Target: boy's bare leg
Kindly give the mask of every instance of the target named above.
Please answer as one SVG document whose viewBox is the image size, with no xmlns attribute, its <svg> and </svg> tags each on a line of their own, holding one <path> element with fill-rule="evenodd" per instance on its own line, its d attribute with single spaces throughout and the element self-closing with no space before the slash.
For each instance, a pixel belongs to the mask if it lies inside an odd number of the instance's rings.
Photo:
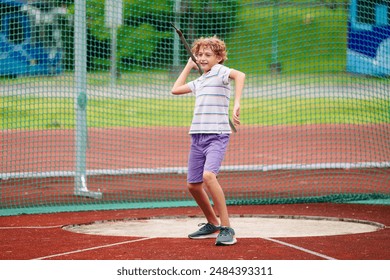
<svg viewBox="0 0 390 280">
<path fill-rule="evenodd" d="M 206 218 L 209 223 L 217 226 L 218 225 L 220 224 L 218 219 L 212 207 L 208 196 L 206 192 L 203 187 L 203 183 L 198 183 L 194 184 L 192 183 L 188 183 L 188 188 L 191 194 L 194 198 L 198 205 L 200 207 Z"/>
<path fill-rule="evenodd" d="M 215 174 L 211 172 L 205 171 L 203 176 L 204 182 L 211 196 L 215 206 L 216 210 L 219 214 L 221 222 L 221 226 L 231 227 L 230 226 L 230 222 L 224 193 L 217 179 Z"/>
</svg>

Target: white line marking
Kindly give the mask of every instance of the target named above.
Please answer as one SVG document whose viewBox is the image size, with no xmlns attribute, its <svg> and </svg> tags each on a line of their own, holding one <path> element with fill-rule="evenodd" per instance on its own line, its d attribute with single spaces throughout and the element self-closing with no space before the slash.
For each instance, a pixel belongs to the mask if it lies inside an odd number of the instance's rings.
<svg viewBox="0 0 390 280">
<path fill-rule="evenodd" d="M 145 238 L 134 240 L 126 241 L 115 243 L 99 246 L 72 251 L 46 256 L 41 257 L 33 259 L 34 260 L 40 260 L 63 256 L 72 254 L 95 250 L 105 248 L 121 245 L 126 244 L 133 243 L 146 240 L 153 239 L 155 238 L 153 237 L 147 237 L 149 238 Z"/>
<path fill-rule="evenodd" d="M 263 237 L 262 239 L 273 242 L 278 243 L 285 246 L 289 247 L 305 252 L 322 258 L 328 260 L 338 260 L 329 256 L 312 251 L 292 244 L 281 241 L 275 239 Z"/>
</svg>

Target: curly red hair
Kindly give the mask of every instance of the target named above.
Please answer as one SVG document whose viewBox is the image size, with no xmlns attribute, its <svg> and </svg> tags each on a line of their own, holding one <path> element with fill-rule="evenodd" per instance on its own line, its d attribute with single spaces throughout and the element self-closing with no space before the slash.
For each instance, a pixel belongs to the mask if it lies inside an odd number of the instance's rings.
<svg viewBox="0 0 390 280">
<path fill-rule="evenodd" d="M 220 39 L 216 36 L 212 36 L 214 37 L 205 37 L 207 38 L 202 37 L 198 39 L 193 42 L 191 51 L 193 52 L 196 56 L 199 51 L 201 47 L 207 47 L 211 49 L 214 53 L 216 55 L 220 57 L 221 59 L 220 64 L 221 64 L 228 59 L 227 56 L 227 52 L 225 42 Z"/>
</svg>

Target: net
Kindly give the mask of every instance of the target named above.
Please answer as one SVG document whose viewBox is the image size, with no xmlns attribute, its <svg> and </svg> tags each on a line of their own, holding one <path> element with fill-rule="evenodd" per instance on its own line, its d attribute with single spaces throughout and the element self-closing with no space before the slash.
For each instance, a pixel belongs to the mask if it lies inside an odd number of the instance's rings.
<svg viewBox="0 0 390 280">
<path fill-rule="evenodd" d="M 290 0 L 238 1 L 169 0 L 147 1 L 140 0 L 34 1 L 0 0 L 1 13 L 0 62 L 1 114 L 0 215 L 108 209 L 190 206 L 195 204 L 186 187 L 187 159 L 190 141 L 188 131 L 193 112 L 194 95 L 174 96 L 170 94 L 172 86 L 189 57 L 170 23 L 181 29 L 190 44 L 196 38 L 216 35 L 225 41 L 228 49 L 228 59 L 224 65 L 246 73 L 246 82 L 241 104 L 241 124 L 237 134 L 232 135 L 219 177 L 229 204 L 247 204 L 372 201 L 389 203 L 390 155 L 389 98 L 390 50 L 389 3 L 381 0 L 359 1 L 294 1 Z M 189 78 L 194 79 L 199 75 L 195 70 Z"/>
</svg>

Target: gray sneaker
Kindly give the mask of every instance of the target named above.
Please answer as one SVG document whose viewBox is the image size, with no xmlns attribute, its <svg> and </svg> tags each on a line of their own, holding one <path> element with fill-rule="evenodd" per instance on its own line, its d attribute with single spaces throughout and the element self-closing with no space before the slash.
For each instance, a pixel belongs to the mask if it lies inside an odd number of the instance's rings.
<svg viewBox="0 0 390 280">
<path fill-rule="evenodd" d="M 236 243 L 237 243 L 237 241 L 235 237 L 235 232 L 232 228 L 228 227 L 220 227 L 220 232 L 216 240 L 215 245 L 219 246 L 222 245 L 232 245 Z"/>
<path fill-rule="evenodd" d="M 220 227 L 209 223 L 202 223 L 197 225 L 200 227 L 201 225 L 201 228 L 195 232 L 188 235 L 189 238 L 194 239 L 200 239 L 213 238 L 217 237 L 218 233 L 217 233 L 220 229 Z"/>
</svg>

